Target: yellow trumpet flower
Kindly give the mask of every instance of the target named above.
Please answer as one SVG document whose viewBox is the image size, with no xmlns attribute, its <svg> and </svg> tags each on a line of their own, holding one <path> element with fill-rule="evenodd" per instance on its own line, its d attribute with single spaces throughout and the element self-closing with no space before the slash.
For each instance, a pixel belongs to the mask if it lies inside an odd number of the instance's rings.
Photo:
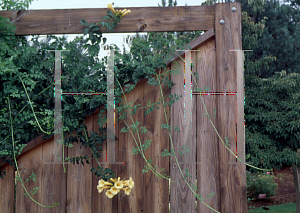
<svg viewBox="0 0 300 213">
<path fill-rule="evenodd" d="M 120 191 L 120 189 L 114 186 L 109 190 L 113 193 L 111 194 L 114 194 L 115 195 L 119 193 Z"/>
<path fill-rule="evenodd" d="M 104 185 L 108 185 L 109 187 L 109 185 L 113 186 L 113 184 L 109 182 L 104 182 Z"/>
<path fill-rule="evenodd" d="M 114 196 L 114 195 L 109 189 L 106 193 L 106 196 L 109 198 L 113 198 Z"/>
<path fill-rule="evenodd" d="M 128 10 L 126 9 L 125 9 L 121 11 L 122 14 L 126 12 Z"/>
<path fill-rule="evenodd" d="M 103 187 L 105 182 L 102 180 L 102 179 L 98 181 L 98 185 L 101 187 Z"/>
<path fill-rule="evenodd" d="M 110 178 L 110 180 L 114 183 L 118 180 L 116 179 Z"/>
<path fill-rule="evenodd" d="M 98 184 L 97 188 L 99 193 L 100 193 L 104 190 L 102 189 L 110 189 L 110 187 L 108 186 L 100 187 Z"/>
<path fill-rule="evenodd" d="M 129 195 L 131 191 L 131 188 L 127 187 L 125 190 L 125 194 Z"/>
<path fill-rule="evenodd" d="M 123 17 L 128 14 L 132 12 L 129 10 L 128 10 L 124 12 L 121 17 Z"/>
<path fill-rule="evenodd" d="M 109 4 L 107 5 L 108 9 L 109 9 L 114 13 L 116 13 L 112 5 L 113 4 Z"/>
<path fill-rule="evenodd" d="M 116 181 L 115 183 L 115 187 L 119 189 L 122 189 L 123 187 L 123 182 L 121 181 Z"/>
</svg>

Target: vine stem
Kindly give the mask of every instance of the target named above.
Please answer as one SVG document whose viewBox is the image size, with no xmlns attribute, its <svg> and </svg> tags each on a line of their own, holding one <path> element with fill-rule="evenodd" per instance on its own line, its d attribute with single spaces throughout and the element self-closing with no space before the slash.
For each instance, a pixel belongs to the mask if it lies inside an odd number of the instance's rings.
<svg viewBox="0 0 300 213">
<path fill-rule="evenodd" d="M 139 150 L 139 151 L 146 162 L 151 170 L 156 176 L 158 175 L 162 177 L 162 178 L 169 179 L 159 173 L 155 171 L 154 170 L 152 166 L 146 159 L 142 150 L 139 146 L 129 126 L 125 120 L 124 118 L 123 120 L 130 131 L 131 135 L 132 135 L 137 146 Z M 119 84 L 125 99 L 126 103 L 128 104 L 126 97 L 121 85 L 118 80 L 119 79 L 115 79 L 119 82 L 117 83 Z M 209 208 L 215 211 L 216 212 L 220 213 L 203 202 L 204 199 L 200 198 L 201 202 Z M 181 174 L 183 178 L 185 177 L 184 176 L 178 162 L 176 155 L 175 156 L 175 157 L 177 164 L 180 169 Z M 156 75 L 158 78 L 160 87 L 161 97 L 163 97 L 162 90 L 159 77 L 158 77 L 156 73 Z M 185 181 L 189 187 L 196 196 L 198 199 L 198 195 L 192 190 L 190 185 L 187 183 L 186 179 L 184 179 Z M 170 134 L 170 130 L 169 129 L 169 133 L 171 141 L 171 142 L 173 148 L 172 138 Z M 141 147 L 141 142 L 138 131 L 137 132 L 140 144 Z M 167 118 L 165 108 L 165 106 L 164 105 L 164 109 L 166 120 Z M 131 115 L 130 116 L 133 123 L 134 125 L 134 122 Z M 176 182 L 170 179 L 170 181 L 177 183 L 179 183 L 180 182 Z M 161 71 L 161 69 L 160 68 L 159 75 Z M 167 124 L 168 126 L 168 122 L 167 120 Z M 164 101 L 163 102 L 164 104 Z"/>
<path fill-rule="evenodd" d="M 43 207 L 48 208 L 55 207 L 59 205 L 59 203 L 55 203 L 51 206 L 46 206 L 41 204 L 32 198 L 28 192 L 24 185 L 21 177 L 20 174 L 16 159 L 15 154 L 14 139 L 13 134 L 13 130 L 11 111 L 9 97 L 8 100 L 9 105 L 10 117 L 10 121 L 12 133 L 13 146 L 14 158 L 14 159 L 16 166 L 18 174 L 18 176 L 23 187 L 26 193 L 30 198 L 33 201 L 37 204 Z"/>
</svg>

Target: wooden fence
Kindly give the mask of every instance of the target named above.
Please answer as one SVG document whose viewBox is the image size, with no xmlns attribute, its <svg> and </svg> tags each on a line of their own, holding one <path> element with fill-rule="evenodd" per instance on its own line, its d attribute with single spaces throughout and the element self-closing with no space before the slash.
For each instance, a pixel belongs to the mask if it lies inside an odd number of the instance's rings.
<svg viewBox="0 0 300 213">
<path fill-rule="evenodd" d="M 148 131 L 144 134 L 139 135 L 142 144 L 145 140 L 152 140 L 151 146 L 145 151 L 146 159 L 152 158 L 152 165 L 156 165 L 158 169 L 165 168 L 164 173 L 180 184 L 171 183 L 170 204 L 172 213 L 195 212 L 195 196 L 184 182 L 174 157 L 162 157 L 161 153 L 165 149 L 171 150 L 168 129 L 161 129 L 161 125 L 167 122 L 172 126 L 177 126 L 182 132 L 171 130 L 172 140 L 177 158 L 184 175 L 186 174 L 184 169 L 188 169 L 191 176 L 185 180 L 194 184 L 197 177 L 197 193 L 203 196 L 205 204 L 223 213 L 247 212 L 246 181 L 246 172 L 245 165 L 237 163 L 235 157 L 225 148 L 207 117 L 202 115 L 206 113 L 199 95 L 192 95 L 192 101 L 184 97 L 184 79 L 191 78 L 184 71 L 184 62 L 176 56 L 170 62 L 179 62 L 181 69 L 181 75 L 168 75 L 175 84 L 171 90 L 163 84 L 163 92 L 164 96 L 175 93 L 183 96 L 164 112 L 162 105 L 144 117 L 145 108 L 137 110 L 136 114 L 132 116 L 134 121 L 139 121 Z M 91 165 L 66 165 L 68 173 L 63 173 L 63 165 L 44 164 L 53 161 L 54 138 L 42 141 L 42 135 L 29 142 L 23 153 L 18 159 L 18 163 L 23 181 L 33 173 L 37 175 L 36 182 L 31 181 L 24 183 L 25 188 L 29 191 L 36 187 L 42 187 L 31 197 L 44 205 L 50 205 L 57 201 L 60 205 L 54 208 L 43 208 L 24 196 L 25 192 L 19 181 L 17 185 L 16 204 L 16 212 L 47 212 L 80 212 L 89 213 L 100 212 L 111 213 L 120 212 L 124 213 L 128 212 L 165 213 L 169 212 L 169 180 L 156 177 L 151 171 L 143 175 L 142 170 L 146 164 L 141 155 L 132 155 L 131 151 L 136 145 L 130 133 L 120 133 L 121 128 L 126 127 L 125 122 L 119 119 L 116 111 L 115 133 L 119 140 L 115 140 L 115 161 L 125 164 L 105 164 L 101 166 L 112 168 L 120 178 L 132 177 L 136 185 L 129 196 L 121 192 L 112 199 L 107 198 L 103 192 L 99 194 L 96 187 L 99 179 L 89 171 L 98 165 L 95 159 L 91 160 Z M 188 60 L 191 55 L 194 67 L 192 71 L 197 71 L 200 80 L 196 82 L 200 88 L 210 87 L 209 92 L 236 92 L 242 83 L 238 83 L 242 75 L 237 73 L 244 70 L 237 68 L 237 53 L 229 52 L 229 49 L 241 49 L 241 8 L 240 3 L 215 4 L 214 27 L 188 44 L 192 49 L 202 51 L 182 52 L 177 53 Z M 237 135 L 236 119 L 244 118 L 241 104 L 237 102 L 237 94 L 232 95 L 201 95 L 211 119 L 222 139 L 228 138 L 231 152 L 237 153 L 236 143 Z M 142 79 L 133 91 L 126 95 L 127 102 L 146 106 L 149 100 L 153 103 L 159 101 L 160 97 L 159 86 L 148 85 L 147 79 Z M 14 170 L 8 164 L 5 168 L 7 172 L 7 177 L 0 181 L 1 194 L 0 205 L 0 213 L 12 213 L 14 200 Z M 73 148 L 65 148 L 65 155 L 70 157 L 87 155 L 92 156 L 91 151 L 75 143 Z M 85 124 L 90 131 L 99 132 L 98 118 L 99 110 L 85 119 Z M 215 212 L 197 200 L 197 212 Z M 191 151 L 182 156 L 177 152 L 183 145 L 187 145 Z M 187 79 L 185 84 L 186 90 L 195 90 L 195 82 L 191 87 Z M 176 63 L 169 63 L 168 69 L 175 69 Z M 225 19 L 224 29 L 220 23 L 219 19 Z M 128 115 L 127 124 L 132 126 L 132 121 Z M 236 13 L 232 13 L 231 9 L 234 5 L 237 9 Z M 215 193 L 213 197 L 205 199 L 209 193 Z M 104 154 L 98 162 L 105 162 Z M 238 141 L 240 148 L 245 141 Z M 243 136 L 243 129 L 239 129 L 239 134 Z M 217 116 L 213 116 L 215 107 Z M 138 140 L 136 132 L 133 136 Z M 124 97 L 122 104 L 126 104 Z M 164 101 L 169 102 L 170 97 Z M 103 150 L 107 149 L 103 144 Z"/>
</svg>

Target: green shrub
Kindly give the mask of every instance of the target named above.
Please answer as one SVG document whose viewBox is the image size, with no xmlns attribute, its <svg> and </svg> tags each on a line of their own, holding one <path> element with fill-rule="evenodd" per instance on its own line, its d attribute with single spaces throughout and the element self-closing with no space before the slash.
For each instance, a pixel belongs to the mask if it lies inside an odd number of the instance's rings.
<svg viewBox="0 0 300 213">
<path fill-rule="evenodd" d="M 266 198 L 269 199 L 271 195 L 272 196 L 276 195 L 277 190 L 278 188 L 278 184 L 274 183 L 274 177 L 273 175 L 259 174 L 252 174 L 252 173 L 248 171 L 246 172 L 247 190 L 247 198 L 253 199 L 254 198 L 258 198 L 259 194 L 266 194 Z"/>
</svg>

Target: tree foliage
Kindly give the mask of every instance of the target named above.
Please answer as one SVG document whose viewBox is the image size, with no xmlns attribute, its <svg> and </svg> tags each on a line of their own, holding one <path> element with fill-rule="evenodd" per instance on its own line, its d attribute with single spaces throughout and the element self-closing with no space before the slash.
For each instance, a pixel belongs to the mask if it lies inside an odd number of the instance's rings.
<svg viewBox="0 0 300 213">
<path fill-rule="evenodd" d="M 283 166 L 290 166 L 296 162 L 297 158 L 296 153 L 299 148 L 300 133 L 300 106 L 299 108 L 300 94 L 299 86 L 300 80 L 300 74 L 294 73 L 287 75 L 285 71 L 276 73 L 276 75 L 269 79 L 263 79 L 253 76 L 251 80 L 251 86 L 249 86 L 247 92 L 245 109 L 246 131 L 246 152 L 250 158 L 248 161 L 253 162 L 253 165 L 263 168 L 275 168 L 279 169 Z M 249 168 L 252 172 L 253 168 Z"/>
</svg>

